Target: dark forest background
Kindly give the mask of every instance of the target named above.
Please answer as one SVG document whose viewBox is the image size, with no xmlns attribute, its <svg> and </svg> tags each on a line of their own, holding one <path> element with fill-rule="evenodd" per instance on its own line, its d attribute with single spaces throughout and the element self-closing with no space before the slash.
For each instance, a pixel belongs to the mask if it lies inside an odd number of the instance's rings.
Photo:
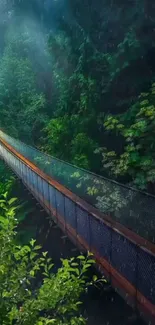
<svg viewBox="0 0 155 325">
<path fill-rule="evenodd" d="M 154 1 L 142 0 L 130 0 L 122 2 L 115 0 L 54 0 L 0 0 L 0 127 L 8 134 L 59 158 L 97 173 L 108 176 L 128 184 L 135 184 L 138 188 L 147 190 L 154 194 L 155 170 L 155 5 Z"/>
</svg>

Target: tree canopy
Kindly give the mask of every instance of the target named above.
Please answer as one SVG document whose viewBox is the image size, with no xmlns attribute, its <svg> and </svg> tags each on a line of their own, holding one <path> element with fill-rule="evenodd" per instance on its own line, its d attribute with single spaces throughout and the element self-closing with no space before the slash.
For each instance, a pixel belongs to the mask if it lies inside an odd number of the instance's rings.
<svg viewBox="0 0 155 325">
<path fill-rule="evenodd" d="M 129 1 L 123 4 L 116 0 L 112 1 L 85 1 L 85 5 L 82 0 L 55 2 L 34 0 L 28 1 L 14 1 L 2 2 L 4 21 L 3 19 L 0 28 L 2 36 L 0 67 L 0 107 L 1 111 L 0 124 L 5 131 L 12 135 L 37 146 L 48 153 L 82 167 L 107 176 L 111 176 L 142 189 L 146 189 L 154 193 L 154 135 L 153 126 L 154 117 L 153 113 L 154 101 L 153 89 L 155 69 L 155 44 L 154 40 L 155 32 L 155 8 L 153 3 L 145 0 L 139 1 Z M 142 96 L 145 102 L 142 106 Z"/>
</svg>

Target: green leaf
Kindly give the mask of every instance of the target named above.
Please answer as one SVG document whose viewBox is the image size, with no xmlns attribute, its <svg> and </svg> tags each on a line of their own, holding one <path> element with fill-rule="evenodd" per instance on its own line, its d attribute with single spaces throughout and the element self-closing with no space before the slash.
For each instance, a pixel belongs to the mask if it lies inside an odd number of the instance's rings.
<svg viewBox="0 0 155 325">
<path fill-rule="evenodd" d="M 49 273 L 43 272 L 42 274 L 47 277 L 49 277 Z"/>
<path fill-rule="evenodd" d="M 8 225 L 9 224 L 9 220 L 1 216 L 0 217 L 0 222 L 4 225 Z"/>
<path fill-rule="evenodd" d="M 36 245 L 34 248 L 34 250 L 40 250 L 42 247 L 40 245 Z"/>
<path fill-rule="evenodd" d="M 51 264 L 49 265 L 48 266 L 48 271 L 52 270 L 51 269 L 54 265 L 55 264 Z"/>
<path fill-rule="evenodd" d="M 93 279 L 94 282 L 97 281 L 98 277 L 95 275 L 94 274 Z"/>
<path fill-rule="evenodd" d="M 6 203 L 6 200 L 2 200 L 1 198 L 0 203 Z"/>
<path fill-rule="evenodd" d="M 17 198 L 11 198 L 8 202 L 9 206 L 10 205 L 16 201 L 17 201 Z"/>
<path fill-rule="evenodd" d="M 7 198 L 8 194 L 8 192 L 4 192 L 6 193 L 2 194 L 4 198 Z"/>
<path fill-rule="evenodd" d="M 31 252 L 30 255 L 30 260 L 33 260 L 38 254 L 34 252 Z"/>
<path fill-rule="evenodd" d="M 88 256 L 93 256 L 94 254 L 88 251 Z"/>
<path fill-rule="evenodd" d="M 35 273 L 34 271 L 35 270 L 31 270 L 30 273 L 30 274 L 33 278 Z"/>
<path fill-rule="evenodd" d="M 36 241 L 37 240 L 31 239 L 30 244 L 32 247 L 33 247 Z"/>
<path fill-rule="evenodd" d="M 86 258 L 82 255 L 80 256 L 78 256 L 77 259 L 82 260 L 86 260 Z"/>
<path fill-rule="evenodd" d="M 47 256 L 48 252 L 43 252 L 42 254 L 45 258 Z"/>
<path fill-rule="evenodd" d="M 95 260 L 90 259 L 92 260 L 90 260 L 89 258 L 88 263 L 91 264 L 95 264 L 96 263 Z"/>
<path fill-rule="evenodd" d="M 82 272 L 90 268 L 91 266 L 91 264 L 85 264 L 83 267 L 83 268 Z"/>
</svg>

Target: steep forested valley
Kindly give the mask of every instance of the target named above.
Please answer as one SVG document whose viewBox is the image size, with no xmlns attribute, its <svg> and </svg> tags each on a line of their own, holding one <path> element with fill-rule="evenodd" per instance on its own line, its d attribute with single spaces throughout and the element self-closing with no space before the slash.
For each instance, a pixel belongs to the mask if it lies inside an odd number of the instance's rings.
<svg viewBox="0 0 155 325">
<path fill-rule="evenodd" d="M 33 157 L 26 156 L 44 172 L 99 210 L 112 218 L 112 222 L 118 222 L 154 244 L 155 240 L 154 202 L 155 188 L 155 2 L 150 0 L 130 0 L 121 2 L 116 0 L 0 0 L 0 130 L 12 137 L 23 142 L 20 146 L 21 154 L 29 148 Z M 76 252 L 71 258 L 62 259 L 60 268 L 54 265 L 51 254 L 45 251 L 38 238 L 46 239 L 50 237 L 47 249 L 56 250 L 59 255 L 62 247 L 66 245 L 68 254 L 69 241 L 36 201 L 31 202 L 30 193 L 25 194 L 26 188 L 0 160 L 0 325 L 78 325 L 93 324 L 97 314 L 105 314 L 95 324 L 123 325 L 131 324 L 132 318 L 128 320 L 132 313 L 130 309 L 112 292 L 108 281 L 94 270 L 94 256 L 89 251 L 86 257 L 72 247 L 71 253 Z M 102 304 L 100 296 L 102 290 L 103 306 L 94 313 L 95 299 L 90 302 L 88 296 L 97 292 L 98 301 Z M 88 317 L 84 317 L 85 313 L 83 305 L 84 300 L 92 307 Z M 138 258 L 137 252 L 132 261 L 127 262 L 129 268 Z M 113 250 L 112 234 L 108 242 Z M 141 320 L 137 321 L 136 314 L 136 325 L 142 324 Z M 51 156 L 39 154 L 38 149 L 44 153 Z M 100 226 L 94 226 L 96 234 Z M 52 163 L 52 176 L 49 172 Z M 143 191 L 148 193 L 140 193 L 137 189 Z M 130 191 L 129 186 L 136 188 Z M 26 147 L 24 143 L 34 148 Z M 137 273 L 137 263 L 135 269 Z"/>
<path fill-rule="evenodd" d="M 45 1 L 34 0 L 10 1 L 1 1 L 0 46 L 1 57 L 0 62 L 0 127 L 11 136 L 19 138 L 24 142 L 36 146 L 45 152 L 78 166 L 123 182 L 154 193 L 155 168 L 154 155 L 155 82 L 154 78 L 155 70 L 155 4 L 151 1 L 141 0 L 128 1 L 121 5 L 118 0 L 86 1 L 77 0 Z"/>
</svg>

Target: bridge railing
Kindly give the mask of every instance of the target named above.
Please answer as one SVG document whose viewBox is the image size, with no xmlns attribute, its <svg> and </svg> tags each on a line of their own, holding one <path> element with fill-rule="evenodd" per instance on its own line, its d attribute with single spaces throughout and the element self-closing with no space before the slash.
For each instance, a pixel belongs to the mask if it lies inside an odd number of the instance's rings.
<svg viewBox="0 0 155 325">
<path fill-rule="evenodd" d="M 32 162 L 53 179 L 63 185 L 93 206 L 94 206 L 106 215 L 110 216 L 114 220 L 120 223 L 145 238 L 154 243 L 155 243 L 155 220 L 154 216 L 155 206 L 155 197 L 138 191 L 132 188 L 125 187 L 121 184 L 99 176 L 55 158 L 43 153 L 36 149 L 27 145 L 16 139 L 15 139 L 0 131 L 0 137 L 2 138 L 20 153 Z"/>
<path fill-rule="evenodd" d="M 119 291 L 127 301 L 140 311 L 145 318 L 151 320 L 151 324 L 153 325 L 155 320 L 155 250 L 154 245 L 148 245 L 138 236 L 122 227 L 122 229 L 110 220 L 106 221 L 99 212 L 63 186 L 49 177 L 32 163 L 20 154 L 23 149 L 17 146 L 16 150 L 20 149 L 19 153 L 0 138 L 0 155 L 24 183 L 55 221 L 75 244 L 78 247 L 83 250 L 88 250 L 94 253 L 97 264 L 100 268 L 111 280 L 112 285 Z M 26 157 L 26 146 L 24 146 L 25 154 Z M 27 151 L 29 154 L 29 147 Z"/>
</svg>

